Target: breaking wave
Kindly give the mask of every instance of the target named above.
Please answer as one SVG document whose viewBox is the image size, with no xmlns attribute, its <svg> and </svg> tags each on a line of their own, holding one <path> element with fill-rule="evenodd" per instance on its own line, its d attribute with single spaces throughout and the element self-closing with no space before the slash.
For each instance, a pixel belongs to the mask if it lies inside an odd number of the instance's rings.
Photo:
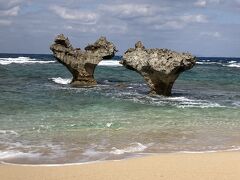
<svg viewBox="0 0 240 180">
<path fill-rule="evenodd" d="M 93 93 L 103 95 L 101 96 L 109 97 L 109 98 L 121 101 L 127 101 L 139 104 L 155 106 L 167 106 L 181 108 L 221 108 L 226 107 L 225 105 L 220 102 L 216 102 L 213 100 L 207 99 L 203 99 L 198 97 L 192 98 L 182 96 L 168 97 L 158 95 L 150 96 L 144 92 L 144 89 L 148 89 L 146 85 L 140 84 L 133 84 L 127 85 L 122 89 L 117 86 L 112 85 L 112 86 L 101 84 L 98 85 L 92 88 L 79 88 L 77 89 L 73 87 L 56 87 L 59 89 L 65 89 L 69 90 L 74 91 L 77 93 L 89 94 Z M 64 79 L 59 77 L 57 78 L 49 78 L 53 81 L 58 84 L 67 84 L 71 82 L 71 79 Z M 233 107 L 239 106 L 236 104 L 232 104 Z M 106 124 L 107 127 L 109 127 L 113 124 Z M 143 90 L 143 92 L 136 92 L 138 91 L 142 90 L 141 91 Z"/>
<path fill-rule="evenodd" d="M 111 150 L 107 151 L 101 151 L 94 149 L 96 148 L 92 148 L 85 150 L 85 152 L 81 154 L 88 157 L 102 157 L 100 156 L 107 158 L 109 156 L 116 155 L 116 156 L 125 154 L 138 153 L 143 152 L 148 148 L 154 144 L 155 143 L 150 143 L 145 145 L 138 142 L 134 142 L 124 148 L 120 149 L 115 147 L 112 147 Z"/>
<path fill-rule="evenodd" d="M 113 60 L 105 60 L 103 61 L 102 61 L 97 65 L 102 66 L 122 66 L 119 62 L 121 61 Z"/>
<path fill-rule="evenodd" d="M 126 153 L 142 152 L 143 151 L 149 147 L 146 145 L 144 145 L 140 143 L 132 143 L 131 146 L 121 149 L 119 149 L 115 147 L 111 148 L 114 150 L 110 151 L 111 154 L 120 155 Z"/>
<path fill-rule="evenodd" d="M 0 135 L 18 135 L 18 133 L 12 130 L 0 130 Z"/>
<path fill-rule="evenodd" d="M 56 61 L 51 61 L 41 60 L 33 59 L 29 57 L 19 57 L 15 58 L 0 58 L 0 64 L 3 65 L 15 64 L 32 64 L 37 63 L 42 64 L 53 63 Z"/>
<path fill-rule="evenodd" d="M 224 107 L 226 106 L 221 106 L 220 104 L 212 102 L 206 101 L 208 100 L 203 100 L 189 99 L 185 97 L 169 97 L 165 99 L 169 101 L 171 102 L 171 101 L 175 103 L 177 103 L 177 107 L 181 108 L 192 107 L 207 108 L 220 107 Z"/>
<path fill-rule="evenodd" d="M 2 161 L 6 159 L 19 158 L 36 158 L 41 156 L 41 154 L 39 153 L 34 152 L 30 153 L 31 152 L 25 152 L 27 153 L 23 152 L 14 150 L 10 150 L 8 151 L 0 151 L 0 160 Z"/>
<path fill-rule="evenodd" d="M 240 63 L 238 59 L 238 61 L 236 60 L 221 60 L 223 61 L 219 60 L 221 61 L 206 60 L 201 60 L 197 62 L 197 64 L 204 65 L 218 65 L 227 67 L 240 68 Z"/>
<path fill-rule="evenodd" d="M 231 67 L 240 68 L 240 63 L 231 63 L 233 64 L 226 65 L 224 66 Z"/>
<path fill-rule="evenodd" d="M 211 108 L 226 107 L 216 102 L 208 101 L 210 100 L 196 99 L 190 99 L 186 97 L 181 96 L 177 97 L 171 97 L 157 96 L 159 95 L 154 96 L 150 96 L 134 92 L 119 92 L 115 94 L 109 93 L 108 95 L 112 96 L 112 98 L 117 99 L 122 99 L 134 102 L 134 103 L 145 104 L 156 106 L 171 106 L 179 108 Z"/>
<path fill-rule="evenodd" d="M 59 77 L 55 78 L 50 78 L 52 81 L 58 84 L 69 84 L 72 80 L 68 78 L 64 78 Z"/>
<path fill-rule="evenodd" d="M 235 105 L 233 106 L 240 107 L 240 101 L 237 101 L 231 104 Z"/>
</svg>

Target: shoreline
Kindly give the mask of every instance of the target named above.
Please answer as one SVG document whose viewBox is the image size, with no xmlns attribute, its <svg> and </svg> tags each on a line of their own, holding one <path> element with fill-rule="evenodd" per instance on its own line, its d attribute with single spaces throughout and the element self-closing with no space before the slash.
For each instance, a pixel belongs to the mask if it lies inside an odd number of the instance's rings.
<svg viewBox="0 0 240 180">
<path fill-rule="evenodd" d="M 82 179 L 92 180 L 99 179 L 111 179 L 115 180 L 126 179 L 161 179 L 166 180 L 170 179 L 185 180 L 203 180 L 207 179 L 230 180 L 240 179 L 240 151 L 236 151 L 232 152 L 201 153 L 180 153 L 168 154 L 148 155 L 150 156 L 132 158 L 121 160 L 112 160 L 100 162 L 101 161 L 96 162 L 80 164 L 54 166 L 28 165 L 14 165 L 0 164 L 0 174 L 1 180 L 13 180 L 17 179 L 32 180 L 39 180 L 44 179 L 48 180 L 63 179 L 67 180 Z"/>
<path fill-rule="evenodd" d="M 240 148 L 232 148 L 234 149 L 219 150 L 213 151 L 215 150 L 203 151 L 183 151 L 175 152 L 157 153 L 138 153 L 137 155 L 129 157 L 118 159 L 99 160 L 89 161 L 84 162 L 66 163 L 62 163 L 56 164 L 58 163 L 40 164 L 30 164 L 18 163 L 14 163 L 2 161 L 0 159 L 0 166 L 3 165 L 30 167 L 55 167 L 68 166 L 83 165 L 99 163 L 111 162 L 111 161 L 115 162 L 129 160 L 138 158 L 142 158 L 154 156 L 170 155 L 187 154 L 207 154 L 222 153 L 239 152 L 240 154 Z"/>
</svg>

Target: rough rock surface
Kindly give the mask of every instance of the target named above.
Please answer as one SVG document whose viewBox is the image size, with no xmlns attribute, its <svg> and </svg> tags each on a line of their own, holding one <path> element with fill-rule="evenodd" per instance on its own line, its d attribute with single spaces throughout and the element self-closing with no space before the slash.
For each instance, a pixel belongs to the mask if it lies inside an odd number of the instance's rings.
<svg viewBox="0 0 240 180">
<path fill-rule="evenodd" d="M 172 87 L 175 81 L 182 72 L 186 70 L 190 69 L 195 65 L 196 61 L 195 57 L 188 53 L 179 53 L 166 49 L 146 49 L 143 45 L 141 41 L 140 41 L 135 44 L 135 48 L 131 48 L 127 50 L 123 56 L 123 60 L 120 63 L 124 65 L 128 69 L 133 70 L 141 74 L 151 89 L 150 94 L 157 94 L 166 96 L 170 96 L 171 94 Z"/>
<path fill-rule="evenodd" d="M 53 44 L 52 44 L 50 48 L 52 51 L 55 58 L 66 67 L 72 73 L 73 77 L 71 84 L 75 86 L 89 86 L 94 85 L 96 84 L 96 80 L 94 78 L 94 72 L 95 68 L 101 60 L 105 59 L 109 59 L 112 58 L 117 50 L 113 43 L 107 41 L 105 37 L 102 37 L 99 39 L 93 44 L 89 45 L 85 47 L 85 51 L 80 49 L 81 48 L 73 48 L 68 38 L 66 38 L 63 34 L 59 34 L 55 39 Z"/>
</svg>

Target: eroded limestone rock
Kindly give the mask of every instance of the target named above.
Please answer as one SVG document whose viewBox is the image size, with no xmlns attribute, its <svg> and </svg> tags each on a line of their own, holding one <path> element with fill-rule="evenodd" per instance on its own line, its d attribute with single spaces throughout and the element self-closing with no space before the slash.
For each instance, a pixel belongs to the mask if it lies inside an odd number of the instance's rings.
<svg viewBox="0 0 240 180">
<path fill-rule="evenodd" d="M 123 60 L 120 63 L 124 65 L 128 69 L 133 70 L 141 74 L 151 89 L 150 93 L 162 95 L 166 96 L 170 96 L 171 94 L 172 87 L 175 81 L 181 73 L 192 68 L 196 62 L 196 58 L 188 53 L 179 53 L 166 49 L 146 49 L 143 45 L 141 41 L 140 41 L 135 44 L 135 48 L 131 48 L 127 50 L 123 56 Z"/>
<path fill-rule="evenodd" d="M 73 78 L 71 84 L 75 86 L 89 86 L 94 85 L 96 84 L 96 80 L 94 78 L 94 70 L 101 60 L 105 59 L 109 59 L 113 57 L 117 51 L 116 48 L 113 43 L 107 41 L 105 37 L 102 37 L 99 39 L 93 44 L 89 45 L 85 47 L 85 51 L 80 49 L 81 48 L 73 48 L 68 38 L 66 38 L 62 33 L 55 38 L 54 42 L 51 46 L 50 49 L 52 50 L 54 57 L 70 71 L 73 76 Z"/>
</svg>

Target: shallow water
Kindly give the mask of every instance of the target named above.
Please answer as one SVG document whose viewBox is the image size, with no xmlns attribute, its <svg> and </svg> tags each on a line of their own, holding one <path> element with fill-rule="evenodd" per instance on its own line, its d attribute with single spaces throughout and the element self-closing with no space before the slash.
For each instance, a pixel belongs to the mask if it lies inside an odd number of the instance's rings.
<svg viewBox="0 0 240 180">
<path fill-rule="evenodd" d="M 95 77 L 100 84 L 92 88 L 72 88 L 69 84 L 71 76 L 65 68 L 48 55 L 1 55 L 0 56 L 0 161 L 15 163 L 40 164 L 72 163 L 111 159 L 119 159 L 141 155 L 145 153 L 194 152 L 229 150 L 240 150 L 240 66 L 240 58 L 199 58 L 197 65 L 191 70 L 183 73 L 176 82 L 173 89 L 173 97 L 153 96 L 147 96 L 149 90 L 140 76 L 134 72 L 125 69 L 115 60 L 103 62 L 96 69 Z"/>
</svg>

